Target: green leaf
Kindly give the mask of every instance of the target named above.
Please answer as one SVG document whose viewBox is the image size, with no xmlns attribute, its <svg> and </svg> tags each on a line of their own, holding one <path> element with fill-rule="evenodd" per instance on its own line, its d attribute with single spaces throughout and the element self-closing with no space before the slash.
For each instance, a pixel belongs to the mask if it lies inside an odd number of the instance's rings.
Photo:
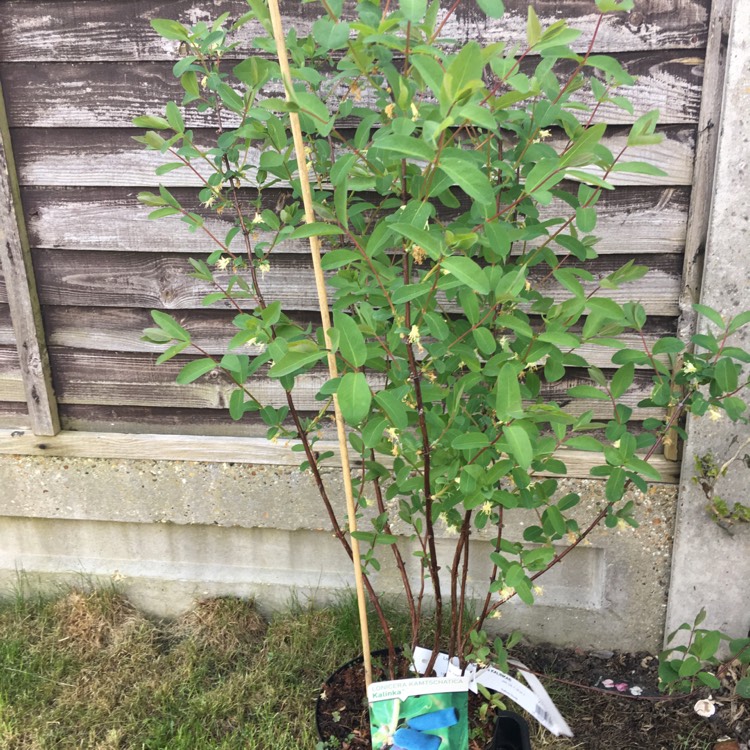
<svg viewBox="0 0 750 750">
<path fill-rule="evenodd" d="M 361 436 L 365 447 L 369 449 L 374 449 L 378 444 L 382 438 L 388 424 L 387 420 L 379 415 L 377 415 L 370 419 L 362 430 Z"/>
<path fill-rule="evenodd" d="M 567 390 L 568 395 L 578 398 L 589 398 L 599 400 L 608 400 L 609 396 L 602 391 L 592 386 L 586 385 L 573 386 Z"/>
<path fill-rule="evenodd" d="M 149 213 L 147 218 L 150 220 L 154 220 L 170 216 L 176 215 L 181 213 L 178 209 L 171 207 L 164 207 L 155 210 Z"/>
<path fill-rule="evenodd" d="M 172 129 L 178 133 L 183 133 L 185 130 L 185 124 L 180 111 L 175 102 L 169 101 L 166 106 L 166 117 Z"/>
<path fill-rule="evenodd" d="M 362 372 L 349 372 L 342 377 L 337 390 L 338 403 L 345 421 L 352 426 L 357 426 L 369 413 L 372 401 L 372 394 L 365 376 Z"/>
<path fill-rule="evenodd" d="M 684 343 L 681 340 L 674 337 L 661 337 L 654 345 L 652 349 L 652 354 L 656 355 L 670 353 L 678 353 L 683 351 L 685 347 Z"/>
<path fill-rule="evenodd" d="M 596 227 L 598 215 L 596 209 L 593 207 L 578 207 L 576 210 L 576 225 L 580 232 L 591 233 Z"/>
<path fill-rule="evenodd" d="M 588 185 L 592 185 L 609 190 L 614 190 L 614 185 L 597 175 L 578 169 L 566 169 L 566 176 Z"/>
<path fill-rule="evenodd" d="M 532 47 L 541 40 L 542 34 L 542 30 L 540 22 L 536 12 L 532 5 L 528 5 L 528 9 L 527 26 L 526 30 L 527 34 L 527 46 Z"/>
<path fill-rule="evenodd" d="M 714 367 L 714 375 L 716 382 L 723 392 L 727 393 L 735 391 L 738 386 L 737 366 L 734 364 L 733 360 L 727 357 L 723 357 L 718 361 Z"/>
<path fill-rule="evenodd" d="M 638 118 L 632 126 L 627 139 L 627 147 L 646 145 L 654 145 L 660 143 L 663 139 L 663 134 L 656 134 L 655 129 L 658 122 L 659 114 L 659 110 L 653 110 Z"/>
<path fill-rule="evenodd" d="M 742 417 L 743 412 L 747 409 L 747 405 L 743 399 L 739 397 L 734 396 L 732 397 L 727 397 L 723 399 L 722 404 L 728 416 L 732 421 L 736 421 Z"/>
<path fill-rule="evenodd" d="M 473 332 L 473 337 L 481 354 L 488 358 L 490 356 L 495 352 L 497 344 L 495 338 L 490 330 L 484 327 L 478 327 Z"/>
<path fill-rule="evenodd" d="M 732 334 L 744 326 L 750 323 L 750 309 L 741 313 L 736 316 L 731 320 L 727 329 L 728 334 Z"/>
<path fill-rule="evenodd" d="M 508 421 L 518 418 L 522 418 L 524 414 L 521 395 L 520 384 L 518 378 L 519 371 L 517 367 L 510 363 L 506 363 L 499 371 L 496 392 L 496 416 L 499 421 Z"/>
<path fill-rule="evenodd" d="M 459 53 L 452 58 L 443 75 L 439 96 L 442 110 L 445 115 L 450 107 L 458 102 L 465 103 L 465 100 L 473 91 L 483 87 L 482 74 L 485 62 L 482 55 L 482 50 L 479 44 L 473 41 L 464 44 Z"/>
<path fill-rule="evenodd" d="M 503 429 L 503 434 L 508 444 L 510 453 L 522 469 L 527 470 L 530 468 L 533 459 L 534 451 L 528 434 L 524 428 L 518 424 L 506 425 Z"/>
<path fill-rule="evenodd" d="M 229 408 L 230 417 L 236 421 L 240 420 L 243 416 L 245 412 L 244 405 L 244 393 L 242 389 L 238 388 L 233 391 L 230 397 Z"/>
<path fill-rule="evenodd" d="M 490 443 L 489 439 L 485 433 L 475 431 L 471 431 L 457 436 L 452 442 L 451 447 L 457 450 L 476 450 L 487 447 Z"/>
<path fill-rule="evenodd" d="M 315 21 L 312 27 L 312 35 L 316 42 L 323 48 L 327 50 L 338 49 L 346 47 L 349 39 L 349 23 L 338 21 L 325 17 L 321 17 Z"/>
<path fill-rule="evenodd" d="M 606 124 L 600 123 L 579 131 L 580 134 L 576 136 L 570 148 L 561 155 L 560 160 L 560 167 L 570 167 L 585 166 L 591 163 L 593 158 L 595 148 L 601 140 L 606 130 Z"/>
<path fill-rule="evenodd" d="M 620 467 L 614 467 L 607 481 L 605 488 L 605 493 L 606 499 L 610 502 L 618 502 L 624 494 L 626 478 L 626 472 Z"/>
<path fill-rule="evenodd" d="M 363 335 L 357 324 L 352 317 L 341 312 L 335 311 L 333 315 L 334 328 L 339 332 L 339 350 L 342 356 L 354 367 L 361 367 L 365 362 L 367 358 L 367 349 L 365 340 Z"/>
<path fill-rule="evenodd" d="M 373 141 L 372 148 L 393 152 L 401 158 L 409 159 L 410 158 L 425 161 L 431 161 L 435 155 L 435 149 L 425 142 L 425 141 L 410 137 L 391 133 L 384 137 Z"/>
<path fill-rule="evenodd" d="M 337 158 L 331 168 L 330 175 L 331 184 L 335 187 L 341 184 L 345 181 L 353 166 L 359 158 L 357 154 L 351 153 Z"/>
<path fill-rule="evenodd" d="M 567 448 L 586 451 L 602 452 L 603 448 L 603 444 L 598 440 L 590 436 L 579 436 L 568 439 L 565 444 Z"/>
<path fill-rule="evenodd" d="M 474 165 L 471 161 L 454 157 L 444 156 L 439 163 L 439 168 L 469 196 L 486 208 L 494 209 L 495 203 L 494 189 L 486 175 Z"/>
<path fill-rule="evenodd" d="M 184 168 L 182 167 L 188 166 L 181 162 L 173 162 L 160 165 L 155 169 L 155 173 L 157 176 L 161 176 L 177 169 Z"/>
<path fill-rule="evenodd" d="M 724 327 L 724 321 L 721 315 L 714 309 L 706 305 L 696 303 L 692 305 L 694 310 L 710 320 L 712 322 L 722 330 Z"/>
<path fill-rule="evenodd" d="M 180 342 L 169 348 L 158 357 L 156 361 L 156 365 L 159 365 L 166 361 L 168 361 L 181 352 L 190 345 L 189 342 Z"/>
<path fill-rule="evenodd" d="M 170 124 L 165 118 L 157 116 L 147 115 L 135 117 L 132 121 L 132 123 L 135 127 L 159 130 L 165 130 L 170 129 Z"/>
<path fill-rule="evenodd" d="M 331 236 L 344 234 L 344 231 L 339 227 L 323 222 L 310 222 L 297 227 L 288 237 L 288 239 L 297 239 L 308 238 L 312 236 Z"/>
<path fill-rule="evenodd" d="M 411 22 L 416 23 L 423 21 L 427 11 L 427 0 L 400 0 L 399 5 L 401 12 L 405 19 Z"/>
<path fill-rule="evenodd" d="M 742 698 L 750 699 L 750 676 L 742 678 L 738 681 L 735 687 L 736 694 Z"/>
<path fill-rule="evenodd" d="M 482 268 L 474 261 L 468 257 L 455 255 L 443 258 L 441 262 L 441 266 L 457 279 L 468 286 L 479 294 L 488 294 L 490 290 L 489 282 Z"/>
<path fill-rule="evenodd" d="M 395 427 L 402 430 L 408 426 L 408 415 L 401 398 L 393 391 L 384 390 L 375 394 L 375 401 L 378 406 L 381 407 Z"/>
<path fill-rule="evenodd" d="M 153 29 L 162 37 L 172 40 L 185 41 L 189 41 L 189 33 L 187 28 L 183 25 L 175 20 L 163 19 L 152 19 L 150 23 Z"/>
<path fill-rule="evenodd" d="M 597 7 L 601 13 L 618 12 L 623 12 L 632 11 L 634 7 L 634 0 L 596 0 Z"/>
<path fill-rule="evenodd" d="M 201 358 L 187 364 L 181 369 L 176 378 L 177 384 L 187 384 L 196 380 L 205 374 L 213 370 L 217 366 L 212 358 Z"/>
<path fill-rule="evenodd" d="M 244 83 L 251 88 L 255 88 L 260 86 L 267 81 L 271 73 L 271 62 L 255 56 L 246 59 L 234 66 L 233 73 L 237 79 Z"/>
<path fill-rule="evenodd" d="M 552 187 L 563 179 L 565 175 L 564 171 L 560 167 L 560 162 L 557 157 L 543 158 L 537 162 L 526 177 L 525 184 L 525 190 L 531 196 L 540 190 L 548 191 Z"/>
<path fill-rule="evenodd" d="M 151 310 L 151 317 L 158 326 L 173 338 L 183 342 L 190 342 L 190 333 L 179 325 L 173 317 L 159 310 Z"/>
<path fill-rule="evenodd" d="M 444 253 L 444 243 L 439 235 L 432 234 L 424 229 L 405 222 L 397 222 L 391 225 L 391 229 L 407 239 L 423 248 L 430 258 L 437 261 Z"/>
<path fill-rule="evenodd" d="M 635 161 L 629 162 L 619 162 L 612 166 L 610 172 L 630 173 L 664 177 L 668 176 L 667 172 L 647 162 Z"/>
<path fill-rule="evenodd" d="M 346 249 L 336 249 L 323 254 L 321 260 L 321 265 L 324 270 L 333 270 L 340 267 L 361 259 L 361 255 L 354 251 Z"/>
<path fill-rule="evenodd" d="M 317 131 L 324 136 L 328 136 L 333 125 L 330 113 L 326 105 L 314 94 L 307 92 L 295 91 L 293 96 L 296 103 L 300 108 L 302 113 L 311 117 Z"/>
<path fill-rule="evenodd" d="M 278 378 L 295 373 L 304 368 L 320 360 L 326 356 L 326 352 L 321 350 L 307 351 L 299 351 L 293 350 L 288 352 L 270 367 L 268 373 L 271 378 Z"/>
<path fill-rule="evenodd" d="M 487 17 L 498 19 L 504 15 L 505 9 L 503 0 L 477 0 L 477 4 Z"/>
<path fill-rule="evenodd" d="M 555 534 L 562 537 L 566 532 L 566 524 L 563 516 L 559 509 L 555 506 L 550 506 L 543 512 L 542 517 L 543 523 L 547 522 L 551 527 Z"/>
<path fill-rule="evenodd" d="M 721 682 L 714 674 L 702 671 L 696 675 L 698 680 L 703 684 L 715 690 L 721 688 Z"/>
<path fill-rule="evenodd" d="M 421 284 L 405 284 L 395 289 L 391 295 L 391 301 L 395 304 L 401 304 L 416 299 L 429 293 L 433 288 L 431 283 L 426 282 Z"/>
<path fill-rule="evenodd" d="M 618 399 L 622 396 L 633 383 L 635 369 L 633 363 L 629 363 L 622 366 L 614 375 L 611 380 L 610 389 L 612 397 Z"/>
</svg>

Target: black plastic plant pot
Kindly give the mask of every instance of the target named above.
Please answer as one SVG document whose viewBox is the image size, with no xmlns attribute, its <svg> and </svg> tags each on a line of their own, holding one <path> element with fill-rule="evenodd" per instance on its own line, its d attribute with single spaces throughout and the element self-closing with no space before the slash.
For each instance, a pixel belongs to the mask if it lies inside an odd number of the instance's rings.
<svg viewBox="0 0 750 750">
<path fill-rule="evenodd" d="M 316 701 L 316 708 L 315 715 L 316 729 L 319 739 L 324 742 L 332 738 L 321 728 L 321 713 L 323 698 L 323 694 L 325 694 L 325 687 L 335 682 L 337 677 L 343 672 L 350 669 L 355 666 L 361 665 L 364 660 L 362 655 L 360 655 L 342 665 L 331 674 L 325 682 L 323 691 Z M 387 663 L 388 657 L 388 648 L 371 652 L 371 660 Z M 402 653 L 402 649 L 397 647 L 396 652 L 397 657 Z"/>
<path fill-rule="evenodd" d="M 498 712 L 492 743 L 485 750 L 531 750 L 528 722 L 517 713 L 509 711 Z"/>
</svg>

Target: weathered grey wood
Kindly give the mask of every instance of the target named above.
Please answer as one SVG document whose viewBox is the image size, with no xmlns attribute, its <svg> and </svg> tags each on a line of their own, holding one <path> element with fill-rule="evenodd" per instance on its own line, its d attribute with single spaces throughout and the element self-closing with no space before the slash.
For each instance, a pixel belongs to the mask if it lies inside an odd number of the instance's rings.
<svg viewBox="0 0 750 750">
<path fill-rule="evenodd" d="M 187 24 L 217 16 L 225 10 L 235 17 L 246 10 L 245 4 L 236 0 L 214 0 L 209 4 L 195 0 L 168 2 L 149 0 L 75 0 L 71 2 L 3 0 L 4 22 L 0 27 L 0 59 L 8 61 L 62 61 L 173 60 L 177 53 L 177 44 L 163 40 L 151 30 L 148 20 L 155 17 L 176 18 Z M 705 46 L 709 1 L 705 0 L 642 0 L 634 12 L 607 17 L 597 38 L 597 51 L 615 51 L 700 48 Z M 458 7 L 455 18 L 445 27 L 444 36 L 463 41 L 469 39 L 504 40 L 521 44 L 525 38 L 526 0 L 506 0 L 506 17 L 499 21 L 487 22 L 470 0 L 464 0 Z M 585 33 L 577 46 L 586 46 L 598 19 L 593 3 L 577 0 L 565 4 L 565 15 Z M 282 5 L 287 27 L 294 24 L 300 34 L 308 33 L 310 22 L 319 12 L 319 7 L 303 5 L 297 0 L 286 0 Z M 534 4 L 544 25 L 560 19 L 560 6 L 558 0 L 537 0 Z M 239 38 L 246 40 L 263 32 L 255 24 L 243 30 Z M 353 4 L 347 0 L 347 17 Z"/>
<path fill-rule="evenodd" d="M 23 217 L 21 202 L 3 99 L 3 89 L 0 84 L 0 266 L 2 266 L 11 318 L 13 325 L 25 396 L 35 433 L 42 435 L 53 435 L 59 431 L 59 423 L 45 343 L 43 327 Z M 7 400 L 23 400 L 17 398 Z"/>
<path fill-rule="evenodd" d="M 58 386 L 58 396 L 61 403 L 94 404 L 105 405 L 176 406 L 188 408 L 227 409 L 234 386 L 216 370 L 188 385 L 175 384 L 175 378 L 181 367 L 192 359 L 183 355 L 159 366 L 155 366 L 155 357 L 144 354 L 51 349 Z M 611 406 L 608 402 L 574 399 L 567 396 L 567 388 L 580 384 L 590 384 L 589 378 L 574 374 L 563 382 L 542 385 L 543 398 L 566 404 L 566 408 L 577 415 L 591 409 L 597 418 L 611 418 Z M 294 398 L 300 410 L 311 411 L 322 404 L 314 396 L 328 379 L 326 371 L 315 369 L 297 379 Z M 640 420 L 650 416 L 662 418 L 664 409 L 647 408 L 637 409 L 637 404 L 651 392 L 652 382 L 647 373 L 637 373 L 633 388 L 623 397 L 622 402 L 636 409 L 635 418 Z M 278 407 L 286 405 L 285 395 L 278 383 L 259 372 L 248 387 L 260 402 Z"/>
<path fill-rule="evenodd" d="M 707 52 L 703 92 L 695 151 L 694 175 L 686 237 L 683 273 L 683 287 L 680 297 L 681 314 L 678 334 L 687 342 L 695 329 L 696 315 L 691 306 L 700 299 L 700 286 L 714 180 L 714 173 L 720 121 L 727 43 L 731 13 L 731 2 L 727 0 L 713 0 L 710 29 Z"/>
<path fill-rule="evenodd" d="M 260 438 L 236 437 L 180 436 L 152 434 L 83 433 L 64 431 L 49 440 L 40 440 L 32 435 L 0 430 L 0 454 L 11 454 L 130 459 L 155 459 L 227 462 L 297 466 L 300 462 L 300 454 L 292 451 L 290 445 L 276 443 Z M 585 478 L 594 464 L 590 455 L 583 451 L 561 450 L 556 454 L 568 467 L 568 476 Z M 662 474 L 662 482 L 676 483 L 677 479 L 673 465 L 656 455 L 650 463 Z M 326 464 L 334 467 L 341 466 L 341 458 L 336 441 L 320 441 L 317 445 L 320 451 L 331 451 L 335 454 Z M 390 465 L 391 459 L 384 455 L 383 462 Z"/>
<path fill-rule="evenodd" d="M 203 296 L 214 288 L 189 276 L 192 270 L 185 258 L 173 254 L 166 256 L 140 253 L 108 253 L 77 251 L 36 250 L 37 286 L 44 305 L 111 307 L 131 307 L 175 309 L 201 308 Z M 679 287 L 680 256 L 667 255 L 649 257 L 649 272 L 639 281 L 608 293 L 619 302 L 639 300 L 651 315 L 671 316 L 677 313 L 676 298 Z M 280 300 L 284 308 L 290 310 L 316 310 L 317 304 L 309 256 L 283 255 L 272 261 L 270 271 L 259 281 L 266 300 Z M 629 256 L 602 256 L 586 266 L 596 278 L 603 277 L 629 260 Z M 550 291 L 555 299 L 566 299 L 568 294 L 553 280 L 545 282 L 544 291 Z M 529 272 L 532 285 L 539 283 L 549 270 L 546 266 L 536 266 Z M 253 299 L 239 301 L 240 307 L 254 307 Z M 217 273 L 216 279 L 226 283 L 229 277 L 227 273 Z M 228 303 L 216 303 L 215 308 L 228 307 Z"/>
<path fill-rule="evenodd" d="M 26 396 L 23 379 L 18 360 L 18 357 L 15 346 L 0 346 L 0 402 L 22 402 L 26 405 Z"/>
<path fill-rule="evenodd" d="M 148 311 L 142 309 L 73 307 L 47 306 L 45 313 L 50 347 L 72 349 L 85 349 L 116 352 L 138 352 L 161 353 L 165 348 L 141 340 L 143 329 L 154 325 Z M 220 355 L 227 352 L 226 344 L 237 329 L 232 324 L 234 312 L 218 310 L 192 310 L 180 312 L 175 316 L 179 323 L 191 333 L 192 339 L 201 349 L 212 355 Z M 590 360 L 591 364 L 604 368 L 611 367 L 611 357 L 616 350 L 590 344 L 580 348 L 579 353 Z M 619 337 L 624 347 L 640 349 L 642 345 L 640 337 L 631 334 Z M 297 314 L 292 318 L 301 325 L 319 323 L 319 317 L 314 314 Z M 672 335 L 672 330 L 651 330 L 645 335 L 650 348 L 660 335 Z M 236 351 L 252 355 L 260 352 L 259 347 L 246 346 Z M 0 320 L 0 343 L 3 343 L 3 328 Z"/>
<path fill-rule="evenodd" d="M 33 62 L 9 65 L 5 73 L 9 121 L 16 127 L 130 127 L 133 118 L 143 114 L 161 113 L 169 100 L 181 101 L 184 92 L 172 73 L 172 63 L 46 63 Z M 621 91 L 634 103 L 635 116 L 612 104 L 604 104 L 597 110 L 597 121 L 614 124 L 629 123 L 642 114 L 653 109 L 660 109 L 660 122 L 664 124 L 696 123 L 698 118 L 703 60 L 699 54 L 682 51 L 660 51 L 643 54 L 626 53 L 620 56 L 621 63 L 638 79 L 635 85 Z M 184 115 L 189 128 L 216 127 L 216 121 L 212 114 L 201 115 L 191 106 Z M 573 99 L 592 106 L 596 100 L 583 88 Z M 284 98 L 283 85 L 268 86 L 264 95 Z M 228 111 L 223 118 L 226 127 L 236 127 L 240 118 Z M 330 106 L 335 106 L 337 92 L 322 88 L 330 100 Z M 364 106 L 372 98 L 365 92 Z"/>
<path fill-rule="evenodd" d="M 115 251 L 200 253 L 210 249 L 211 241 L 204 233 L 190 233 L 178 217 L 153 222 L 147 218 L 150 210 L 134 201 L 134 191 L 123 188 L 77 188 L 61 189 L 29 187 L 24 194 L 30 242 L 34 247 Z M 599 218 L 595 234 L 600 237 L 596 252 L 603 254 L 627 251 L 636 254 L 681 253 L 684 247 L 689 193 L 688 188 L 624 187 L 616 191 L 605 191 L 598 203 Z M 178 188 L 173 193 L 186 209 L 204 214 L 207 228 L 222 240 L 235 218 L 227 213 L 222 217 L 216 217 L 201 207 L 195 190 Z M 541 210 L 542 218 L 570 214 L 569 207 L 562 208 L 556 201 Z M 291 241 L 278 247 L 279 252 L 306 252 L 306 241 Z M 254 191 L 243 191 L 244 212 L 253 217 L 255 209 L 249 202 L 257 197 Z M 264 207 L 273 210 L 281 191 L 264 191 Z M 268 238 L 260 232 L 260 241 Z"/>
<path fill-rule="evenodd" d="M 0 345 L 15 345 L 15 335 L 10 316 L 9 306 L 6 304 L 0 304 Z"/>
<path fill-rule="evenodd" d="M 160 177 L 154 175 L 155 168 L 166 161 L 161 154 L 143 150 L 140 145 L 132 141 L 133 130 L 118 129 L 22 128 L 14 131 L 14 144 L 21 185 L 54 186 L 95 186 L 154 187 L 161 183 L 168 187 L 194 187 L 200 183 L 192 173 L 184 169 L 174 170 Z M 621 173 L 610 175 L 610 181 L 616 185 L 643 185 L 678 186 L 691 184 L 694 140 L 694 128 L 689 126 L 665 126 L 665 140 L 657 146 L 629 148 L 626 152 L 626 159 L 649 161 L 666 171 L 666 177 Z M 602 141 L 614 153 L 618 153 L 626 144 L 628 128 L 614 128 Z M 195 135 L 196 144 L 208 144 L 211 136 L 205 131 Z M 250 162 L 258 158 L 257 154 L 249 158 Z"/>
<path fill-rule="evenodd" d="M 25 402 L 10 402 L 0 401 L 0 429 L 7 429 L 12 432 L 20 430 L 32 432 L 32 427 Z"/>
<path fill-rule="evenodd" d="M 678 336 L 687 343 L 696 330 L 697 315 L 691 306 L 700 300 L 700 289 L 714 185 L 714 175 L 724 84 L 724 74 L 732 3 L 728 0 L 713 0 L 704 73 L 704 83 L 695 151 L 694 175 L 685 245 L 681 292 L 679 297 L 680 315 L 678 321 Z M 680 445 L 676 431 L 672 431 L 672 438 L 665 446 L 665 457 L 675 461 L 679 459 Z M 677 368 L 683 363 L 680 358 Z"/>
</svg>

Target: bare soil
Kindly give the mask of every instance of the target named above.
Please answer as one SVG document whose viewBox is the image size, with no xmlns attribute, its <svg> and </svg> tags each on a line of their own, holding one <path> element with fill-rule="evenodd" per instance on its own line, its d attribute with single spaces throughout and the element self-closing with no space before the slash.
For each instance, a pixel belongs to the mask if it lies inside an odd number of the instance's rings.
<svg viewBox="0 0 750 750">
<path fill-rule="evenodd" d="M 707 689 L 688 696 L 661 696 L 657 686 L 657 659 L 646 653 L 632 654 L 561 649 L 547 645 L 520 645 L 513 649 L 513 655 L 539 675 L 574 733 L 573 740 L 555 738 L 545 730 L 532 724 L 532 746 L 548 750 L 583 748 L 590 750 L 746 750 L 750 747 L 750 702 L 735 697 L 731 686 L 738 677 L 730 671 L 723 688 L 712 696 L 718 703 L 716 713 L 710 719 L 699 716 L 692 708 L 697 700 L 708 696 Z M 362 665 L 357 663 L 339 671 L 322 688 L 318 708 L 318 725 L 322 739 L 335 738 L 332 746 L 347 750 L 371 750 Z M 473 700 L 476 736 L 470 750 L 483 750 L 492 735 L 492 721 L 479 723 L 478 714 L 479 698 Z M 386 679 L 384 673 L 376 670 L 375 679 Z"/>
</svg>

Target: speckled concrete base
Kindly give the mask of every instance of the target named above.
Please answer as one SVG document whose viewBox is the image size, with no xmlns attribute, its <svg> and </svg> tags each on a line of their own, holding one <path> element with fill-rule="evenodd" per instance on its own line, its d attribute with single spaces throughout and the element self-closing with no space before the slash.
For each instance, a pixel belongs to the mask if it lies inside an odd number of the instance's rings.
<svg viewBox="0 0 750 750">
<path fill-rule="evenodd" d="M 72 459 L 0 456 L 0 484 L 5 492 L 0 525 L 0 581 L 8 589 L 17 585 L 19 571 L 35 586 L 93 578 L 117 582 L 140 607 L 160 615 L 178 614 L 196 598 L 225 594 L 253 596 L 268 610 L 285 605 L 292 592 L 321 602 L 352 583 L 351 565 L 333 536 L 311 478 L 293 469 L 251 465 L 134 460 Z M 654 649 L 661 644 L 666 602 L 676 488 L 658 484 L 645 495 L 633 493 L 641 528 L 600 529 L 539 582 L 544 590 L 533 608 L 511 599 L 497 625 L 505 630 L 519 628 L 532 638 L 591 648 Z M 581 493 L 581 520 L 593 519 L 603 500 L 603 483 L 592 480 L 564 480 L 560 491 Z M 472 552 L 473 571 L 470 585 L 479 597 L 488 575 L 488 537 L 477 533 Z M 397 593 L 400 584 L 394 571 L 386 564 L 375 580 L 378 589 Z M 506 512 L 509 539 L 520 535 L 524 524 L 523 511 Z M 339 508 L 344 508 L 338 472 L 333 470 L 327 478 Z M 405 539 L 403 546 L 413 579 L 418 580 L 418 567 Z M 452 538 L 446 529 L 438 543 L 451 554 Z"/>
</svg>

